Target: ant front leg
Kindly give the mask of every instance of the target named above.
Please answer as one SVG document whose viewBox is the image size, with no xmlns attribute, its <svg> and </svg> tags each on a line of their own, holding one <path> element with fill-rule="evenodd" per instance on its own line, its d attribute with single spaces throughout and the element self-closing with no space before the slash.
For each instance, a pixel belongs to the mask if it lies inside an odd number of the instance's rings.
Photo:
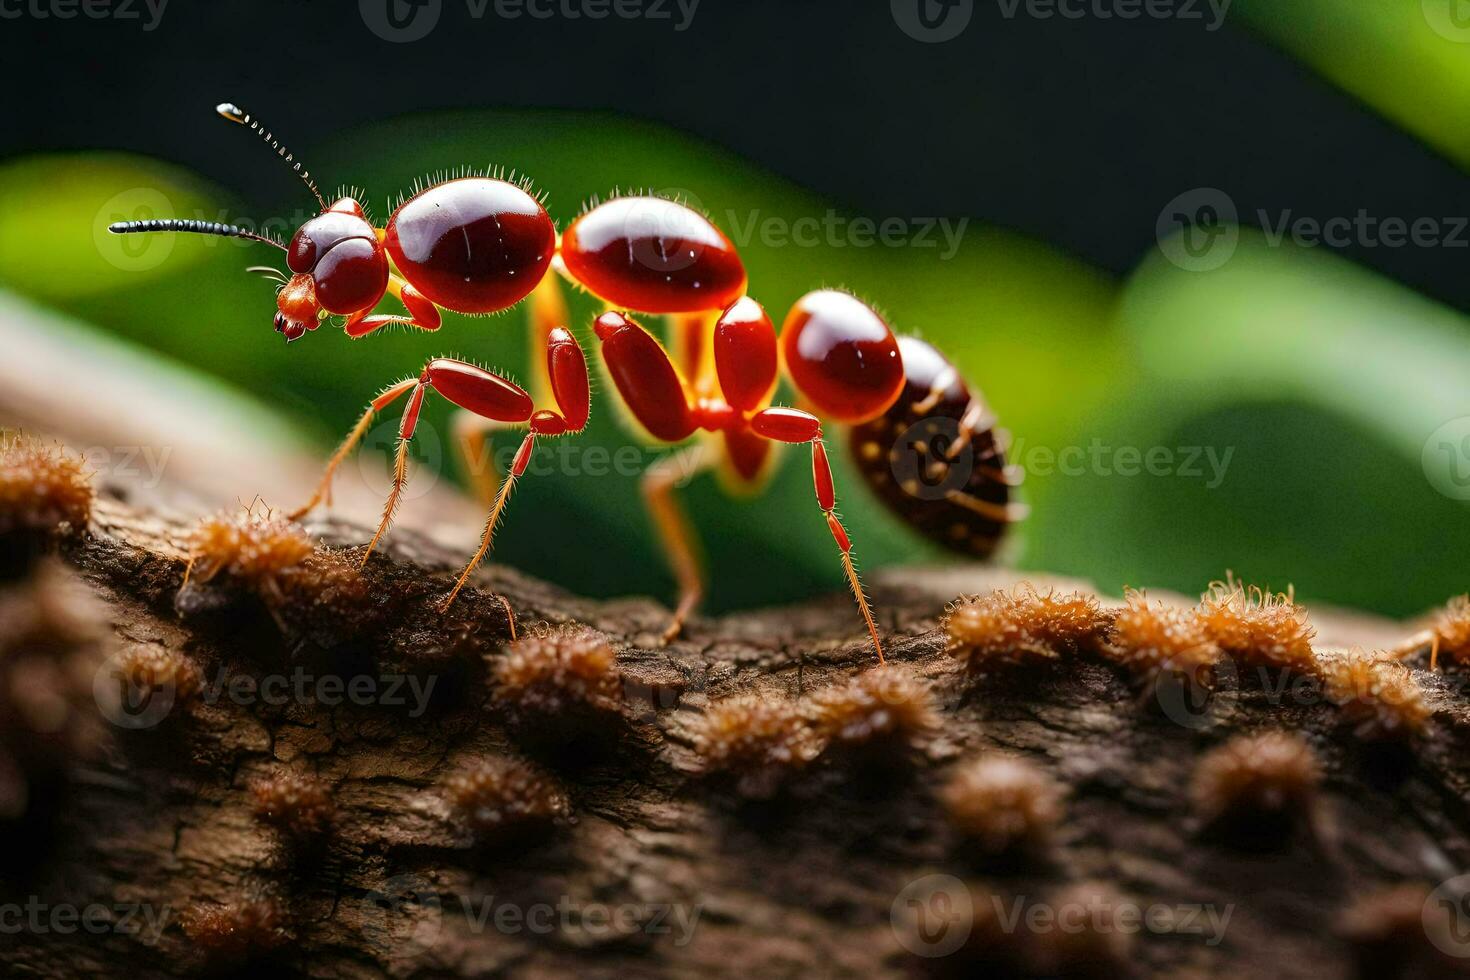
<svg viewBox="0 0 1470 980">
<path fill-rule="evenodd" d="M 396 275 L 389 278 L 388 291 L 397 295 L 408 311 L 408 316 L 388 314 L 370 315 L 371 309 L 365 309 L 350 315 L 344 325 L 345 332 L 350 338 L 359 339 L 385 326 L 399 324 L 427 331 L 437 331 L 443 322 L 438 306 Z"/>
<path fill-rule="evenodd" d="M 323 476 L 312 496 L 304 505 L 288 515 L 290 520 L 299 520 L 324 501 L 329 507 L 331 502 L 331 487 L 336 470 L 363 438 L 377 413 L 420 384 L 418 379 L 408 378 L 386 388 L 372 401 L 344 440 L 329 460 Z"/>
<path fill-rule="evenodd" d="M 820 420 L 809 413 L 795 409 L 775 407 L 762 410 L 751 417 L 751 428 L 756 434 L 772 440 L 793 444 L 807 442 L 811 444 L 814 487 L 818 503 L 841 554 L 841 558 L 848 581 L 865 622 L 881 664 L 885 661 L 875 621 L 851 556 L 852 546 L 850 538 L 835 512 L 835 491 L 833 477 L 821 433 Z"/>
<path fill-rule="evenodd" d="M 417 426 L 425 395 L 431 390 L 437 391 L 453 404 L 486 418 L 509 423 L 530 421 L 535 411 L 529 394 L 512 382 L 476 366 L 448 358 L 435 358 L 427 363 L 419 375 L 391 386 L 374 399 L 329 463 L 326 473 L 311 501 L 291 515 L 293 519 L 302 516 L 329 494 L 331 481 L 336 469 L 362 438 L 376 413 L 407 394 L 408 400 L 399 428 L 392 489 L 385 503 L 382 520 L 362 560 L 365 564 L 390 524 L 399 502 L 407 477 L 408 448 Z"/>
</svg>

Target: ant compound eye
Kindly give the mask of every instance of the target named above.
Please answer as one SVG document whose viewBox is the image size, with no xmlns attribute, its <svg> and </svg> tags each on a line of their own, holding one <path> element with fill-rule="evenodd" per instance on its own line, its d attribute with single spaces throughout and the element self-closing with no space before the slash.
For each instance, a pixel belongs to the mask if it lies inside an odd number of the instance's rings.
<svg viewBox="0 0 1470 980">
<path fill-rule="evenodd" d="M 850 294 L 835 290 L 819 290 L 801 297 L 788 316 L 781 334 L 781 348 L 787 369 L 798 390 L 825 416 L 839 422 L 856 423 L 867 421 L 884 412 L 896 399 L 904 383 L 904 369 L 897 340 L 886 322 L 868 305 Z"/>
</svg>

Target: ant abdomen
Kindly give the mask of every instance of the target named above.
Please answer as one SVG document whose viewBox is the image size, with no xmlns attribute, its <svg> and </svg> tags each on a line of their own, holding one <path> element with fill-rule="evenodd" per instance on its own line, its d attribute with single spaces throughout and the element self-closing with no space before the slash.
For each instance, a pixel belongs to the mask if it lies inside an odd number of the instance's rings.
<svg viewBox="0 0 1470 980">
<path fill-rule="evenodd" d="M 953 551 L 985 558 L 996 549 L 1012 516 L 1011 483 L 992 418 L 979 392 L 971 389 L 944 355 L 928 343 L 913 337 L 899 337 L 905 380 L 902 391 L 884 414 L 850 428 L 850 450 L 862 476 L 888 507 L 916 530 Z"/>
</svg>

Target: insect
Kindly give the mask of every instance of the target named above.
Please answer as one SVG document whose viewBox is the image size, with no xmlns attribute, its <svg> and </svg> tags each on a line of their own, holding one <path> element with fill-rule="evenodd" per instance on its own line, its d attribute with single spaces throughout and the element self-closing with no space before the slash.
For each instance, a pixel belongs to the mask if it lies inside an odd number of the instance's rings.
<svg viewBox="0 0 1470 980">
<path fill-rule="evenodd" d="M 773 443 L 810 445 L 815 495 L 880 661 L 882 643 L 853 561 L 851 538 L 835 512 L 836 496 L 820 419 L 849 425 L 864 478 L 898 514 L 950 547 L 986 556 L 1019 513 L 1009 502 L 1010 476 L 986 406 L 937 350 L 914 338 L 898 338 L 875 309 L 844 291 L 820 290 L 803 297 L 787 316 L 779 342 L 771 318 L 747 292 L 747 273 L 733 245 L 709 219 L 679 202 L 653 196 L 620 196 L 583 212 L 559 235 L 540 201 L 524 184 L 483 175 L 433 183 L 399 204 L 383 228 L 376 228 L 353 196 L 327 204 L 306 170 L 256 120 L 229 103 L 218 113 L 260 135 L 310 188 L 322 209 L 285 244 L 234 225 L 184 220 L 121 221 L 110 229 L 119 233 L 178 231 L 246 238 L 284 249 L 291 276 L 281 275 L 274 326 L 290 342 L 337 316 L 349 337 L 362 337 L 392 323 L 432 332 L 442 325 L 441 308 L 473 315 L 505 310 L 530 296 L 532 337 L 546 349 L 546 375 L 557 410 L 538 409 L 527 391 L 484 368 L 442 357 L 376 396 L 331 459 L 313 498 L 290 516 L 297 519 L 330 497 L 331 478 L 380 411 L 406 396 L 391 489 L 364 563 L 390 525 L 407 479 L 407 451 L 427 392 L 436 391 L 462 410 L 454 420 L 460 449 L 480 460 L 489 428 L 525 424 L 529 429 L 500 485 L 480 468 L 470 468 L 491 509 L 479 547 L 441 608 L 447 608 L 489 549 L 511 489 L 527 468 L 536 439 L 582 432 L 589 418 L 590 394 L 585 356 L 569 330 L 558 280 L 563 277 L 607 304 L 594 326 L 605 365 L 631 417 L 656 441 L 675 444 L 699 433 L 698 466 L 719 466 L 735 488 L 753 492 L 771 470 Z M 664 638 L 675 638 L 704 593 L 704 577 L 687 517 L 674 496 L 678 471 L 667 458 L 646 472 L 642 492 L 678 581 L 681 596 Z M 633 311 L 671 318 L 675 358 L 632 316 Z M 782 362 L 798 393 L 814 411 L 771 405 Z M 401 302 L 406 313 L 372 313 L 389 293 Z"/>
<path fill-rule="evenodd" d="M 109 227 L 113 233 L 186 232 L 248 239 L 283 249 L 291 276 L 280 273 L 274 328 L 290 343 L 338 316 L 348 337 L 361 338 L 392 323 L 434 332 L 442 326 L 441 308 L 469 314 L 487 314 L 513 307 L 543 283 L 556 284 L 547 274 L 556 250 L 556 228 L 540 201 L 524 183 L 487 176 L 468 176 L 428 185 L 400 203 L 382 229 L 372 225 L 360 201 L 347 195 L 328 205 L 310 175 L 261 123 L 231 103 L 216 107 L 221 116 L 258 134 L 300 176 L 322 209 L 299 228 L 288 245 L 231 224 L 173 219 L 118 222 Z M 508 473 L 493 496 L 480 547 L 441 606 L 446 610 L 491 546 L 494 532 L 514 483 L 527 469 L 536 439 L 581 432 L 590 417 L 590 393 L 585 355 L 571 332 L 559 323 L 542 329 L 547 374 L 556 409 L 537 408 L 529 392 L 496 373 L 458 359 L 431 358 L 417 374 L 391 385 L 374 398 L 328 464 L 320 485 L 306 505 L 289 515 L 296 520 L 330 497 L 331 482 L 337 468 L 362 439 L 375 415 L 399 399 L 407 399 L 399 428 L 393 480 L 379 527 L 362 559 L 365 564 L 390 525 L 407 481 L 408 451 L 426 395 L 433 391 L 485 425 L 526 425 L 528 429 Z M 372 312 L 389 293 L 401 301 L 406 313 L 376 314 Z M 561 311 L 541 303 L 543 323 Z"/>
<path fill-rule="evenodd" d="M 676 201 L 637 195 L 612 199 L 585 212 L 564 230 L 559 255 L 568 275 L 611 306 L 594 324 L 605 366 L 631 418 L 656 441 L 675 443 L 700 433 L 695 466 L 717 465 L 736 490 L 755 491 L 770 468 L 773 443 L 810 445 L 815 495 L 880 661 L 884 658 L 877 628 L 854 564 L 850 536 L 835 512 L 836 496 L 821 419 L 852 426 L 851 442 L 865 480 L 898 515 L 950 548 L 985 557 L 994 550 L 1006 526 L 1022 515 L 1008 499 L 1014 482 L 984 403 L 936 348 L 913 337 L 898 338 L 878 311 L 849 293 L 826 288 L 799 298 L 786 317 L 779 337 L 766 310 L 747 294 L 744 268 L 730 240 L 704 216 Z M 644 474 L 644 497 L 680 586 L 680 598 L 664 639 L 676 637 L 703 594 L 704 579 L 689 521 L 673 494 L 680 472 L 665 459 Z M 671 315 L 675 354 L 670 353 L 625 310 Z M 770 405 L 782 364 L 807 409 Z"/>
</svg>

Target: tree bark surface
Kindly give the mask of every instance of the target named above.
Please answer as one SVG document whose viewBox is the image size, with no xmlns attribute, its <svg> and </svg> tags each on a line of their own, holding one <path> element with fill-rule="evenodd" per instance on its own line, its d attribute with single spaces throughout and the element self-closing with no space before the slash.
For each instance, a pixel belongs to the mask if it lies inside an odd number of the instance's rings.
<svg viewBox="0 0 1470 980">
<path fill-rule="evenodd" d="M 968 681 L 945 650 L 940 618 L 948 601 L 1016 582 L 1015 574 L 976 566 L 889 569 L 872 578 L 889 657 L 932 682 L 944 724 L 925 752 L 880 778 L 823 761 L 797 774 L 778 800 L 752 804 L 698 771 L 689 724 L 711 701 L 744 692 L 802 698 L 873 663 L 849 597 L 694 621 L 678 643 L 656 643 L 668 611 L 648 599 L 591 601 L 493 564 L 445 618 L 433 612 L 463 557 L 405 531 L 361 573 L 364 590 L 305 612 L 208 584 L 179 593 L 192 520 L 154 507 L 99 499 L 90 533 L 61 550 L 105 604 L 116 649 L 150 645 L 184 654 L 203 671 L 205 695 L 141 731 L 113 727 L 106 756 L 79 768 L 45 860 L 8 884 L 9 902 L 142 909 L 165 923 L 136 922 L 98 935 L 29 928 L 0 942 L 0 973 L 33 977 L 192 975 L 206 964 L 177 923 L 183 909 L 273 895 L 285 912 L 293 940 L 271 958 L 277 971 L 323 976 L 900 976 L 951 966 L 905 949 L 893 927 L 894 905 L 912 882 L 943 873 L 1032 904 L 1072 882 L 1105 881 L 1138 906 L 1210 906 L 1230 913 L 1222 941 L 1182 929 L 1138 934 L 1129 958 L 1139 977 L 1350 976 L 1353 962 L 1334 922 L 1356 895 L 1403 880 L 1435 884 L 1466 866 L 1466 711 L 1451 674 L 1414 669 L 1436 708 L 1427 737 L 1386 777 L 1337 726 L 1327 706 L 1277 698 L 1247 679 L 1228 677 L 1197 725 L 1173 722 L 1113 668 L 1079 656 L 1026 679 Z M 586 623 L 615 641 L 631 722 L 624 738 L 542 760 L 568 790 L 576 820 L 539 842 L 504 849 L 477 845 L 443 800 L 438 782 L 483 755 L 536 755 L 491 705 L 484 664 L 504 649 L 507 619 L 496 594 L 510 601 L 522 631 L 538 624 Z M 1321 833 L 1263 853 L 1239 851 L 1201 834 L 1185 796 L 1197 758 L 1231 734 L 1280 727 L 1306 733 L 1328 770 Z M 1034 760 L 1070 789 L 1061 838 L 1045 858 L 997 868 L 964 856 L 935 796 L 953 762 L 999 750 Z M 251 815 L 249 783 L 282 767 L 315 773 L 333 787 L 337 818 L 322 843 L 295 852 Z M 309 678 L 407 675 L 434 686 L 430 705 L 337 704 L 208 693 L 231 678 L 287 675 L 299 669 Z M 1402 639 L 1409 627 L 1359 615 L 1314 611 L 1320 647 L 1384 646 Z M 368 529 L 327 523 L 311 527 L 352 566 Z"/>
</svg>

